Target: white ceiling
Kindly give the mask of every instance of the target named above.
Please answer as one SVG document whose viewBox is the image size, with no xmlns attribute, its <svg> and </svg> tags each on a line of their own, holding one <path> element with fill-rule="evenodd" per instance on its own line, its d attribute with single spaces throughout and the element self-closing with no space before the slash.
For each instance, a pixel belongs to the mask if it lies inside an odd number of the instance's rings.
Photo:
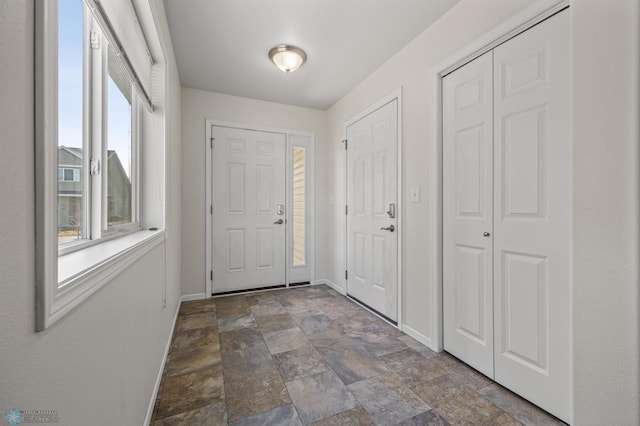
<svg viewBox="0 0 640 426">
<path fill-rule="evenodd" d="M 275 102 L 326 110 L 460 0 L 164 0 L 182 86 Z M 308 61 L 296 73 L 286 74 L 275 67 L 267 57 L 268 50 L 278 44 L 292 44 L 306 50 Z"/>
</svg>

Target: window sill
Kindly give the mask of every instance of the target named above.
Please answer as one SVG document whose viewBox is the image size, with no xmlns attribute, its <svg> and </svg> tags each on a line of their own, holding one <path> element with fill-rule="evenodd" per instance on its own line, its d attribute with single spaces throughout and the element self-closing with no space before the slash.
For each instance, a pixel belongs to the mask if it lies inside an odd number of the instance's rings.
<svg viewBox="0 0 640 426">
<path fill-rule="evenodd" d="M 54 322 L 98 290 L 134 262 L 150 251 L 164 240 L 164 230 L 156 231 L 146 230 L 135 232 L 58 257 L 58 285 L 51 314 L 51 322 Z"/>
</svg>

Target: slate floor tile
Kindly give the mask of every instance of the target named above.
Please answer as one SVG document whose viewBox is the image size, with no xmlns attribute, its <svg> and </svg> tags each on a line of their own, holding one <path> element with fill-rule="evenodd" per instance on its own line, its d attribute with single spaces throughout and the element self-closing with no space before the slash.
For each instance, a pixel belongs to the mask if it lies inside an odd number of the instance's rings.
<svg viewBox="0 0 640 426">
<path fill-rule="evenodd" d="M 173 416 L 164 418 L 156 421 L 153 426 L 179 426 L 190 425 L 213 426 L 227 425 L 227 419 L 226 406 L 224 402 L 220 402 L 216 404 L 209 405 L 189 411 L 182 412 Z"/>
<path fill-rule="evenodd" d="M 258 345 L 244 349 L 226 352 L 222 352 L 222 364 L 225 380 L 238 380 L 247 375 L 256 373 L 275 368 L 275 364 L 266 344 L 264 342 Z"/>
<path fill-rule="evenodd" d="M 416 386 L 447 374 L 445 371 L 433 363 L 432 360 L 426 358 L 411 349 L 392 354 L 384 358 L 387 368 L 395 373 L 405 385 L 412 387 Z M 407 355 L 405 356 L 392 357 L 396 354 Z"/>
<path fill-rule="evenodd" d="M 329 365 L 346 385 L 356 382 L 388 372 L 388 370 L 383 362 L 368 354 L 358 349 L 350 350 L 333 350 L 324 348 L 318 350 L 323 356 Z"/>
<path fill-rule="evenodd" d="M 221 357 L 219 345 L 208 345 L 189 351 L 175 353 L 170 356 L 166 371 L 166 376 L 168 377 L 193 372 L 218 365 L 221 361 Z"/>
<path fill-rule="evenodd" d="M 478 393 L 495 405 L 523 424 L 528 425 L 552 426 L 563 425 L 562 422 L 550 417 L 547 413 L 534 405 L 524 400 L 498 384 L 492 383 L 493 384 L 479 390 Z"/>
<path fill-rule="evenodd" d="M 293 404 L 289 404 L 274 408 L 268 411 L 251 416 L 239 421 L 234 422 L 229 426 L 285 426 L 283 425 L 292 426 L 302 426 L 302 424 L 295 408 Z"/>
<path fill-rule="evenodd" d="M 220 402 L 224 402 L 225 396 L 223 381 L 222 369 L 218 366 L 213 368 L 202 370 L 198 372 L 165 378 L 165 382 L 160 397 L 160 403 L 156 415 L 156 419 L 160 419 Z"/>
<path fill-rule="evenodd" d="M 208 327 L 217 327 L 217 318 L 216 314 L 208 312 L 203 313 L 195 314 L 179 317 L 177 323 L 176 327 L 178 332 Z"/>
<path fill-rule="evenodd" d="M 406 335 L 397 338 L 406 344 L 410 348 L 418 352 L 425 357 L 430 358 L 441 356 L 442 354 L 433 351 L 429 348 L 411 337 Z"/>
<path fill-rule="evenodd" d="M 492 420 L 504 413 L 504 412 L 468 387 L 457 378 L 446 375 L 420 385 L 412 388 L 415 393 L 449 423 L 453 425 L 476 424 L 482 424 Z"/>
<path fill-rule="evenodd" d="M 226 332 L 235 330 L 243 328 L 256 327 L 256 322 L 254 317 L 252 313 L 241 313 L 241 314 L 224 317 L 218 319 L 218 327 L 220 332 Z"/>
<path fill-rule="evenodd" d="M 183 352 L 211 345 L 216 346 L 220 345 L 219 335 L 217 327 L 205 327 L 185 331 L 175 334 L 171 346 L 171 353 Z"/>
<path fill-rule="evenodd" d="M 282 305 L 275 299 L 271 301 L 263 301 L 260 303 L 252 304 L 250 307 L 251 311 L 255 317 L 269 316 L 273 315 L 284 314 L 287 312 Z"/>
<path fill-rule="evenodd" d="M 312 345 L 307 345 L 300 348 L 285 352 L 279 353 L 272 357 L 284 381 L 287 382 L 326 371 L 330 368 L 322 357 Z"/>
<path fill-rule="evenodd" d="M 441 368 L 454 377 L 460 379 L 459 381 L 465 383 L 470 389 L 477 390 L 485 387 L 493 383 L 493 381 L 476 370 L 461 362 L 457 359 L 449 354 L 446 354 L 435 358 L 432 361 L 435 365 Z"/>
<path fill-rule="evenodd" d="M 310 344 L 303 332 L 297 327 L 295 328 L 265 333 L 263 335 L 269 349 L 272 354 L 276 354 L 296 349 Z"/>
<path fill-rule="evenodd" d="M 375 424 L 367 412 L 360 405 L 358 407 L 339 413 L 333 416 L 322 419 L 311 424 L 314 426 L 369 426 Z"/>
<path fill-rule="evenodd" d="M 391 425 L 414 417 L 431 409 L 428 405 L 414 394 L 408 387 L 403 384 L 391 373 L 387 373 L 372 378 L 351 384 L 348 388 L 372 418 L 376 424 L 382 424 Z"/>
<path fill-rule="evenodd" d="M 505 413 L 483 424 L 489 426 L 520 426 L 523 424 L 509 415 Z"/>
<path fill-rule="evenodd" d="M 246 300 L 245 296 L 226 296 L 226 297 L 215 298 L 216 304 L 216 313 L 219 318 L 223 318 L 229 316 L 234 316 L 247 313 L 251 313 L 250 305 Z"/>
<path fill-rule="evenodd" d="M 286 389 L 281 377 L 275 368 L 273 368 L 256 373 L 246 374 L 241 377 L 237 377 L 231 380 L 225 380 L 225 390 L 228 418 L 230 423 L 265 412 L 277 407 L 291 403 L 291 399 Z"/>
<path fill-rule="evenodd" d="M 318 314 L 307 316 L 299 317 L 298 322 L 299 326 L 305 334 L 310 335 L 319 333 L 324 332 L 330 330 L 337 330 L 342 331 L 342 329 L 337 321 L 331 319 L 324 314 Z"/>
<path fill-rule="evenodd" d="M 331 371 L 328 371 L 286 383 L 287 389 L 298 411 L 299 416 L 305 425 L 350 409 L 358 406 L 358 402 L 336 374 Z"/>
<path fill-rule="evenodd" d="M 262 333 L 266 333 L 298 327 L 292 316 L 285 311 L 284 313 L 265 316 L 260 316 L 256 318 L 258 328 Z"/>
<path fill-rule="evenodd" d="M 214 313 L 215 315 L 216 310 L 215 299 L 206 299 L 208 300 L 195 301 L 183 302 L 180 307 L 179 316 L 186 316 L 195 314 L 208 313 Z"/>
<path fill-rule="evenodd" d="M 425 412 L 413 417 L 398 423 L 397 426 L 448 426 L 449 424 L 433 410 L 429 410 Z"/>
<path fill-rule="evenodd" d="M 223 352 L 249 348 L 264 343 L 264 340 L 262 334 L 258 332 L 256 328 L 243 328 L 235 330 L 221 333 L 220 336 L 221 344 L 221 348 Z"/>
</svg>

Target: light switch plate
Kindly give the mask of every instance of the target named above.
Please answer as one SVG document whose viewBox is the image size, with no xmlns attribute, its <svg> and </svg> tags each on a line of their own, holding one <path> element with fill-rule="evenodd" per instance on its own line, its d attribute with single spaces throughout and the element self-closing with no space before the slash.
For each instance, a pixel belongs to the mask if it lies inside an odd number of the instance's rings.
<svg viewBox="0 0 640 426">
<path fill-rule="evenodd" d="M 411 188 L 411 200 L 414 204 L 415 203 L 419 202 L 420 198 L 420 188 L 416 186 L 415 186 Z"/>
</svg>

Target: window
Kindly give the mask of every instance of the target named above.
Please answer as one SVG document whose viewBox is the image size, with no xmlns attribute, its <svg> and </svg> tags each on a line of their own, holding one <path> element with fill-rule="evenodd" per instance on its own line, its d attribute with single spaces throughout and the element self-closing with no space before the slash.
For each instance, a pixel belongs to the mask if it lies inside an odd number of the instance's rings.
<svg viewBox="0 0 640 426">
<path fill-rule="evenodd" d="M 143 1 L 144 12 L 139 14 L 131 0 L 48 0 L 35 2 L 36 92 L 35 130 L 36 134 L 36 273 L 37 279 L 36 330 L 44 330 L 108 282 L 128 265 L 163 241 L 163 231 L 142 230 L 142 221 L 161 229 L 164 221 L 164 113 L 154 111 L 150 96 L 153 59 L 141 26 L 141 16 L 153 31 L 155 51 L 162 52 L 153 22 L 152 9 Z M 154 81 L 158 81 L 157 97 L 164 102 L 165 66 L 155 67 Z M 146 185 L 154 191 L 146 191 L 145 209 L 140 208 L 141 193 L 140 174 L 143 159 Z M 143 140 L 142 127 L 149 135 Z M 143 144 L 146 156 L 141 155 Z"/>
<path fill-rule="evenodd" d="M 58 42 L 58 240 L 61 254 L 65 254 L 111 235 L 116 231 L 130 231 L 138 228 L 137 206 L 137 150 L 139 134 L 136 130 L 139 119 L 138 96 L 132 88 L 132 82 L 121 59 L 82 0 L 59 1 L 58 14 L 59 37 Z M 72 163 L 76 168 L 63 167 Z M 72 215 L 69 205 L 75 205 Z"/>
<path fill-rule="evenodd" d="M 60 167 L 58 170 L 58 182 L 80 182 L 80 170 L 76 168 L 66 168 Z"/>
<path fill-rule="evenodd" d="M 305 248 L 306 243 L 305 238 L 305 187 L 305 148 L 295 147 L 293 149 L 293 267 L 306 265 Z"/>
</svg>

